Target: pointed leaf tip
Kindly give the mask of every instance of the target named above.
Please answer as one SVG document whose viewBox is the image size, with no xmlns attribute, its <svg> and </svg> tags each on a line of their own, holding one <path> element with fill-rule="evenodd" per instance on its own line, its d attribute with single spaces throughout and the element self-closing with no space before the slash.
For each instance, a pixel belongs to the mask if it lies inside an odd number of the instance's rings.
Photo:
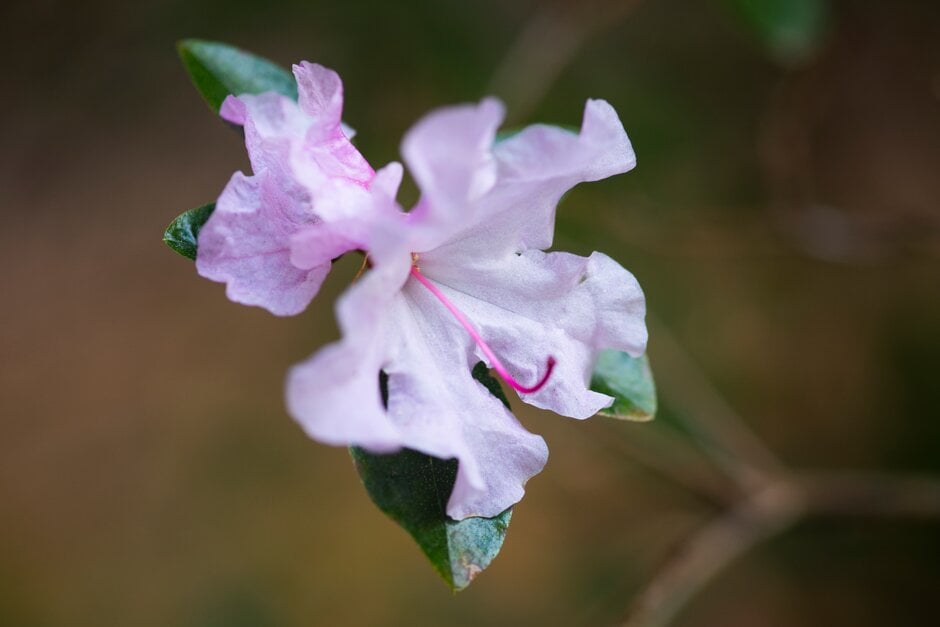
<svg viewBox="0 0 940 627">
<path fill-rule="evenodd" d="M 191 260 L 195 261 L 197 255 L 199 231 L 208 220 L 215 208 L 215 203 L 210 203 L 185 212 L 173 220 L 166 229 L 163 238 L 164 243 L 179 254 Z"/>
<path fill-rule="evenodd" d="M 454 591 L 464 590 L 479 573 L 486 569 L 501 549 L 512 513 L 510 509 L 493 518 L 472 518 L 456 521 L 446 516 L 446 505 L 457 474 L 457 460 L 440 460 L 409 449 L 394 454 L 374 454 L 353 446 L 350 453 L 370 497 L 377 506 L 411 535 L 446 584 Z"/>
<path fill-rule="evenodd" d="M 408 449 L 392 454 L 374 454 L 357 447 L 351 447 L 350 452 L 357 470 L 370 497 L 377 506 L 411 535 L 444 581 L 455 592 L 465 589 L 479 573 L 486 569 L 501 550 L 512 514 L 511 508 L 492 518 L 477 517 L 456 521 L 447 516 L 446 507 L 457 476 L 458 463 L 455 459 L 443 460 Z M 499 383 L 481 361 L 472 371 L 472 376 L 504 403 L 508 405 Z M 379 383 L 383 398 L 387 403 L 388 377 L 380 372 Z"/>
<path fill-rule="evenodd" d="M 605 350 L 600 353 L 592 375 L 591 390 L 614 397 L 612 406 L 601 411 L 600 415 L 626 420 L 640 422 L 652 420 L 655 416 L 657 409 L 657 400 L 654 380 L 647 355 L 635 358 L 623 352 L 612 350 Z"/>
<path fill-rule="evenodd" d="M 255 94 L 272 91 L 297 100 L 297 86 L 293 75 L 287 70 L 269 60 L 227 44 L 199 39 L 185 39 L 177 42 L 177 50 L 182 62 L 194 85 L 213 111 L 218 112 L 227 95 Z"/>
</svg>

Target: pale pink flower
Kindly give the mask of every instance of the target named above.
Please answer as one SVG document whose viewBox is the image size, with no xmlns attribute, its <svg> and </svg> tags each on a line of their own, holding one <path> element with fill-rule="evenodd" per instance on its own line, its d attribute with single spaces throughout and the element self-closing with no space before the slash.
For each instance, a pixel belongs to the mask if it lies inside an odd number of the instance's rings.
<svg viewBox="0 0 940 627">
<path fill-rule="evenodd" d="M 329 271 L 331 259 L 362 244 L 351 239 L 341 225 L 335 228 L 329 223 L 335 212 L 328 200 L 321 201 L 321 197 L 333 198 L 345 188 L 365 189 L 374 177 L 372 168 L 349 141 L 349 131 L 341 125 L 343 94 L 340 76 L 325 67 L 304 62 L 292 68 L 298 84 L 299 102 L 274 92 L 227 97 L 219 113 L 231 123 L 243 126 L 253 174 L 235 173 L 217 201 L 215 211 L 200 232 L 196 265 L 201 276 L 227 284 L 227 295 L 233 301 L 262 307 L 277 315 L 292 315 L 301 312 L 315 295 Z M 301 229 L 313 229 L 323 234 L 335 231 L 331 246 L 319 249 L 318 255 L 308 254 L 304 268 L 291 263 L 291 237 Z"/>
<path fill-rule="evenodd" d="M 644 296 L 632 274 L 599 252 L 586 258 L 560 252 L 542 252 L 552 244 L 555 208 L 562 194 L 580 182 L 598 180 L 633 168 L 634 152 L 614 109 L 604 101 L 588 101 L 579 135 L 551 126 L 532 126 L 499 144 L 494 139 L 504 111 L 496 100 L 434 111 L 409 131 L 402 145 L 403 157 L 423 194 L 413 211 L 387 216 L 402 173 L 396 163 L 380 172 L 369 194 L 355 193 L 347 210 L 367 199 L 375 216 L 367 238 L 371 269 L 350 287 L 336 306 L 343 337 L 292 369 L 286 386 L 289 411 L 313 438 L 335 445 L 357 445 L 378 453 L 406 447 L 435 457 L 459 459 L 458 476 L 446 510 L 451 517 L 495 516 L 522 498 L 526 481 L 542 469 L 549 453 L 542 438 L 528 432 L 485 387 L 471 376 L 471 368 L 481 360 L 498 371 L 527 403 L 581 420 L 612 404 L 612 398 L 589 390 L 588 383 L 598 351 L 610 348 L 641 355 L 647 340 Z M 379 392 L 379 371 L 388 374 L 388 405 L 384 408 Z M 293 239 L 299 251 L 311 251 L 310 242 L 302 233 Z"/>
</svg>

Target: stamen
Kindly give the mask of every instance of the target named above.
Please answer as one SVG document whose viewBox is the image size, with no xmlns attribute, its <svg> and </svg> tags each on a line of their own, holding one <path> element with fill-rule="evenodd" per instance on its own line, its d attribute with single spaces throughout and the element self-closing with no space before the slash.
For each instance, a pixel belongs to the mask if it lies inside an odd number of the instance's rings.
<svg viewBox="0 0 940 627">
<path fill-rule="evenodd" d="M 364 272 L 370 265 L 369 255 L 367 252 L 364 256 L 363 261 L 361 266 L 353 278 L 351 283 L 355 283 L 361 276 Z"/>
<path fill-rule="evenodd" d="M 430 281 L 423 275 L 417 265 L 417 255 L 413 254 L 413 264 L 410 273 L 435 296 L 450 312 L 465 329 L 490 361 L 494 370 L 512 387 L 520 393 L 533 393 L 539 390 L 547 383 L 556 363 L 555 358 L 550 355 L 547 361 L 546 371 L 542 378 L 534 385 L 530 387 L 524 386 L 517 381 L 506 369 L 493 351 L 459 309 Z"/>
</svg>

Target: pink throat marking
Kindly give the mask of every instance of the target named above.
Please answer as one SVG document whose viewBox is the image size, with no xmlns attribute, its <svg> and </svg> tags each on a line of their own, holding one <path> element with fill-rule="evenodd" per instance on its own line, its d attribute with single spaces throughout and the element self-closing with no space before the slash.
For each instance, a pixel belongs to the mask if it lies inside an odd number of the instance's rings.
<svg viewBox="0 0 940 627">
<path fill-rule="evenodd" d="M 421 272 L 417 265 L 413 264 L 411 268 L 411 274 L 435 296 L 450 312 L 465 329 L 490 361 L 494 370 L 512 387 L 520 393 L 534 393 L 543 387 L 547 382 L 553 371 L 556 361 L 553 356 L 548 356 L 546 373 L 534 386 L 526 387 L 519 383 L 506 369 L 493 351 L 459 309 L 430 281 Z"/>
</svg>

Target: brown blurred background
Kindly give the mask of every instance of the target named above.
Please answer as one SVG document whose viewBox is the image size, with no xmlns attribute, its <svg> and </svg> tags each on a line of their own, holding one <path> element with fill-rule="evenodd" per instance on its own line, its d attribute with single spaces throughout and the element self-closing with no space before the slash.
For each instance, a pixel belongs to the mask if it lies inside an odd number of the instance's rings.
<svg viewBox="0 0 940 627">
<path fill-rule="evenodd" d="M 555 3 L 439 0 L 376 1 L 71 1 L 8 2 L 0 10 L 3 58 L 0 151 L 0 625 L 18 626 L 569 625 L 616 624 L 647 581 L 692 532 L 723 509 L 639 463 L 645 429 L 669 434 L 678 412 L 696 406 L 699 381 L 684 374 L 693 364 L 780 458 L 793 466 L 940 474 L 940 5 L 934 2 L 795 2 L 811 14 L 780 28 L 750 0 Z M 237 305 L 160 242 L 164 226 L 181 211 L 214 199 L 233 171 L 248 166 L 239 137 L 214 118 L 191 87 L 175 55 L 174 42 L 186 36 L 225 40 L 286 64 L 306 58 L 338 69 L 346 84 L 346 120 L 359 130 L 358 145 L 374 165 L 396 158 L 402 132 L 430 108 L 495 93 L 507 100 L 512 123 L 578 123 L 585 98 L 604 97 L 616 106 L 639 154 L 636 172 L 574 191 L 561 205 L 557 246 L 580 253 L 602 249 L 635 272 L 657 320 L 649 349 L 660 383 L 662 414 L 657 424 L 631 425 L 596 418 L 583 424 L 524 408 L 520 418 L 549 441 L 552 458 L 515 513 L 503 553 L 465 593 L 450 595 L 408 536 L 371 505 L 344 451 L 309 442 L 286 414 L 281 397 L 285 370 L 336 334 L 330 304 L 356 270 L 343 261 L 310 311 L 289 320 Z M 680 625 L 933 625 L 940 582 L 940 524 L 928 519 L 813 518 L 731 564 L 680 615 Z M 712 481 L 701 458 L 669 461 L 695 479 Z M 673 338 L 692 363 L 677 361 L 664 338 Z"/>
</svg>

